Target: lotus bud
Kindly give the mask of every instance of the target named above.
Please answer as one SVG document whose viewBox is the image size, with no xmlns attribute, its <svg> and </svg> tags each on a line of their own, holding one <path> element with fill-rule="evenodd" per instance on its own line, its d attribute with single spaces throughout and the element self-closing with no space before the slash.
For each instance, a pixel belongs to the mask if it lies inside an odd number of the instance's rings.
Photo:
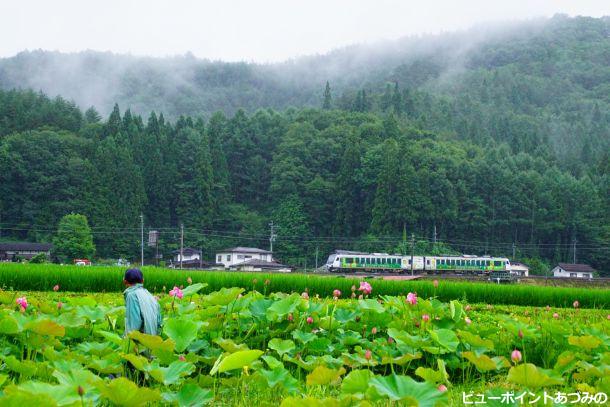
<svg viewBox="0 0 610 407">
<path fill-rule="evenodd" d="M 580 305 L 578 300 L 577 300 L 573 302 L 573 307 L 575 308 L 579 308 L 579 304 Z"/>
<path fill-rule="evenodd" d="M 470 325 L 472 322 L 470 318 L 466 317 L 465 318 L 465 323 L 468 325 Z"/>
<path fill-rule="evenodd" d="M 287 317 L 287 319 L 289 322 L 293 322 L 294 318 L 292 313 L 290 313 Z"/>
<path fill-rule="evenodd" d="M 422 319 L 424 322 L 428 322 L 430 320 L 430 316 L 428 314 L 424 314 L 422 315 Z"/>
<path fill-rule="evenodd" d="M 518 337 L 521 339 L 523 339 L 524 335 L 522 330 L 520 329 L 518 332 Z"/>
<path fill-rule="evenodd" d="M 61 287 L 57 284 L 53 287 L 53 291 L 57 292 L 60 288 Z"/>
<path fill-rule="evenodd" d="M 85 392 L 83 387 L 79 385 L 77 388 L 78 395 L 81 397 L 83 396 Z"/>
<path fill-rule="evenodd" d="M 558 319 L 559 318 L 559 314 L 555 312 L 554 314 L 553 312 L 553 318 Z"/>
<path fill-rule="evenodd" d="M 377 328 L 375 327 L 374 326 L 371 330 L 371 332 L 373 335 L 377 334 Z"/>
<path fill-rule="evenodd" d="M 435 279 L 434 281 L 433 279 L 433 286 L 436 288 L 438 288 L 439 285 L 439 281 Z"/>
<path fill-rule="evenodd" d="M 187 278 L 187 282 L 189 285 L 192 284 L 192 279 L 193 278 L 189 277 Z"/>
<path fill-rule="evenodd" d="M 437 389 L 439 389 L 437 390 L 441 392 L 445 392 L 447 391 L 447 387 L 444 384 L 440 384 Z"/>
<path fill-rule="evenodd" d="M 372 354 L 371 350 L 366 350 L 365 354 L 364 356 L 366 360 L 371 360 L 372 356 Z"/>
<path fill-rule="evenodd" d="M 517 363 L 521 361 L 522 359 L 522 355 L 520 351 L 516 349 L 511 353 L 511 360 L 515 363 Z"/>
<path fill-rule="evenodd" d="M 306 320 L 307 324 L 312 324 L 314 321 L 312 317 L 310 315 Z"/>
</svg>

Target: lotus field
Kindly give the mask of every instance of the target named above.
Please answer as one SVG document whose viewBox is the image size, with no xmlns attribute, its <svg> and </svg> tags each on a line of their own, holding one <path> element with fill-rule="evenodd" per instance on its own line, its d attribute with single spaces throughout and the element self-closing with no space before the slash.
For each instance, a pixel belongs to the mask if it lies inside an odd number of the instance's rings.
<svg viewBox="0 0 610 407">
<path fill-rule="evenodd" d="M 582 309 L 577 297 L 569 308 L 513 306 L 438 300 L 433 294 L 426 298 L 410 291 L 397 296 L 376 295 L 375 283 L 362 282 L 344 292 L 336 288 L 320 298 L 306 291 L 294 293 L 266 292 L 270 282 L 262 282 L 262 289 L 224 288 L 211 292 L 201 283 L 188 284 L 193 280 L 157 291 L 164 318 L 161 337 L 134 332 L 124 337 L 124 302 L 121 293 L 100 293 L 90 294 L 63 292 L 61 285 L 49 286 L 49 292 L 0 291 L 0 406 L 176 405 L 181 406 L 217 405 L 352 406 L 382 405 L 459 406 L 484 398 L 486 405 L 567 405 L 577 396 L 583 404 L 605 404 L 603 397 L 610 393 L 610 316 L 607 309 Z"/>
</svg>

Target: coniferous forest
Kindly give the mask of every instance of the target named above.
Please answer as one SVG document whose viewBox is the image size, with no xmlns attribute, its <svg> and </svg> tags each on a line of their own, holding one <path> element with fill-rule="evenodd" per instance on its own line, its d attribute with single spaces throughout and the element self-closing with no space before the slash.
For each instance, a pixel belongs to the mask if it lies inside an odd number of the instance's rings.
<svg viewBox="0 0 610 407">
<path fill-rule="evenodd" d="M 91 226 L 98 258 L 139 257 L 140 213 L 147 229 L 159 230 L 165 259 L 178 247 L 181 223 L 185 229 L 185 245 L 203 249 L 208 260 L 221 247 L 231 245 L 268 247 L 269 222 L 277 226 L 276 257 L 286 263 L 311 268 L 336 248 L 401 252 L 413 233 L 417 253 L 448 252 L 501 255 L 541 265 L 576 259 L 608 274 L 610 264 L 610 19 L 556 17 L 543 22 L 528 23 L 455 48 L 473 33 L 427 39 L 427 47 L 417 48 L 415 39 L 385 45 L 342 49 L 329 54 L 273 65 L 233 64 L 198 60 L 191 57 L 157 60 L 88 52 L 70 55 L 35 51 L 0 60 L 0 198 L 0 240 L 51 241 L 61 217 L 69 213 L 85 214 Z M 86 97 L 97 87 L 109 94 L 104 98 Z M 110 74 L 99 66 L 119 66 Z M 61 67 L 70 66 L 67 80 Z"/>
</svg>

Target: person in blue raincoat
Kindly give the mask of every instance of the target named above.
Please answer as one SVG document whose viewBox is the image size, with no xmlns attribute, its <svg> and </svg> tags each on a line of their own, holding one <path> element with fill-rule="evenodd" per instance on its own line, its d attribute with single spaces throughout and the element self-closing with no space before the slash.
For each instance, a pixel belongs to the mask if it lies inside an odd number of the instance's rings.
<svg viewBox="0 0 610 407">
<path fill-rule="evenodd" d="M 160 334 L 162 319 L 160 306 L 157 300 L 148 290 L 143 287 L 144 280 L 142 271 L 136 268 L 126 270 L 124 278 L 124 283 L 127 288 L 124 292 L 126 310 L 125 317 L 125 337 L 132 331 L 139 331 L 146 334 L 152 335 L 156 335 Z"/>
</svg>

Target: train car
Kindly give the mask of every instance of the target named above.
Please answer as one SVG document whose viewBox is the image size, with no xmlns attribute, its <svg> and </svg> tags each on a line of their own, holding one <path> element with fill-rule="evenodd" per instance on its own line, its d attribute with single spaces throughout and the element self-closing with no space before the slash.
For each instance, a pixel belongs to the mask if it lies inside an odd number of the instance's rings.
<svg viewBox="0 0 610 407">
<path fill-rule="evenodd" d="M 327 259 L 326 270 L 333 272 L 353 272 L 357 271 L 368 272 L 385 272 L 408 273 L 412 270 L 415 272 L 473 274 L 488 274 L 492 272 L 505 272 L 510 271 L 510 262 L 507 258 L 483 256 L 464 255 L 430 256 L 413 256 L 413 268 L 411 268 L 411 256 L 405 255 L 381 253 L 370 253 L 353 251 L 337 250 Z"/>
<path fill-rule="evenodd" d="M 410 256 L 403 256 L 398 254 L 378 253 L 372 253 L 349 251 L 338 250 L 329 256 L 326 265 L 327 270 L 333 272 L 353 272 L 357 271 L 370 272 L 403 272 L 407 270 L 411 270 L 411 260 Z M 424 270 L 424 258 L 421 256 L 414 256 L 413 267 L 414 271 L 420 271 Z"/>
<path fill-rule="evenodd" d="M 434 256 L 426 257 L 426 271 L 436 273 L 440 273 L 444 272 L 486 274 L 492 272 L 502 272 L 510 270 L 510 262 L 508 258 L 502 258 L 498 257 L 462 255 L 463 256 Z"/>
</svg>

